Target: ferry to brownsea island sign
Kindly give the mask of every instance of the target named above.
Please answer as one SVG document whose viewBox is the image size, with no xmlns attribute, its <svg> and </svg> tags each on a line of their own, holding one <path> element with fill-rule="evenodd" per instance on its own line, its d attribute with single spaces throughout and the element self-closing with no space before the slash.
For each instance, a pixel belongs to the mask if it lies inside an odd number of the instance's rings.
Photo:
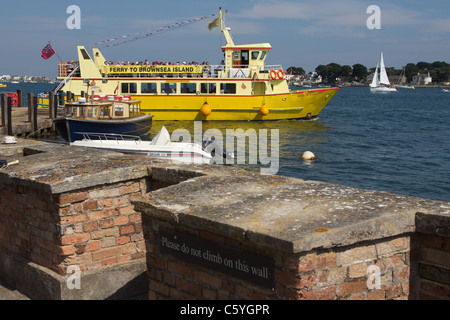
<svg viewBox="0 0 450 320">
<path fill-rule="evenodd" d="M 251 282 L 270 289 L 274 289 L 274 266 L 273 259 L 246 251 L 234 248 L 184 234 L 176 233 L 167 229 L 160 228 L 159 237 L 161 253 L 168 254 L 185 261 L 199 265 L 229 275 Z"/>
<path fill-rule="evenodd" d="M 152 65 L 146 65 L 142 66 L 102 66 L 101 72 L 105 74 L 119 74 L 142 73 L 203 73 L 203 66 L 199 65 L 194 66 L 188 65 L 177 65 L 173 66 L 157 65 L 156 66 Z"/>
</svg>

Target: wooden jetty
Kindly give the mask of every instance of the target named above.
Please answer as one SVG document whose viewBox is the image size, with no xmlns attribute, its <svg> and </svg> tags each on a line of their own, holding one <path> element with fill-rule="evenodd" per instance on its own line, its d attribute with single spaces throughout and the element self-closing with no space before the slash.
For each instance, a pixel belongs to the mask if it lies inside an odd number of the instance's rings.
<svg viewBox="0 0 450 320">
<path fill-rule="evenodd" d="M 0 134 L 12 136 L 25 137 L 38 137 L 53 134 L 55 131 L 53 123 L 53 119 L 63 113 L 63 109 L 58 108 L 58 103 L 57 96 L 52 92 L 49 93 L 49 107 L 45 108 L 38 108 L 37 97 L 32 93 L 28 93 L 28 107 L 23 106 L 22 92 L 18 90 L 18 106 L 13 106 L 12 100 L 7 93 L 1 93 L 1 108 L 0 117 L 1 119 Z"/>
</svg>

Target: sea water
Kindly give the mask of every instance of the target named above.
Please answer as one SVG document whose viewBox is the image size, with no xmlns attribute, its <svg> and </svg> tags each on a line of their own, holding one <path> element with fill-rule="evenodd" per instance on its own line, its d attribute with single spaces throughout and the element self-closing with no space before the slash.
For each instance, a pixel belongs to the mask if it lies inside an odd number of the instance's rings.
<svg viewBox="0 0 450 320">
<path fill-rule="evenodd" d="M 250 122 L 212 121 L 203 122 L 202 130 L 219 129 L 225 134 L 227 129 L 251 129 L 279 130 L 279 166 L 277 174 L 307 180 L 320 181 L 355 187 L 408 195 L 437 200 L 450 201 L 450 93 L 446 93 L 439 89 L 400 89 L 396 92 L 384 94 L 374 94 L 366 87 L 340 88 L 316 119 L 308 121 L 296 120 Z M 152 138 L 164 124 L 170 133 L 179 128 L 193 131 L 194 127 L 193 122 L 179 121 L 155 121 L 147 137 Z M 23 90 L 25 99 L 27 90 L 33 92 L 52 89 L 55 85 L 43 84 L 16 84 L 0 90 L 7 91 Z M 312 161 L 301 160 L 301 155 L 305 150 L 315 153 L 316 160 Z M 258 165 L 234 164 L 234 166 L 252 171 L 259 171 Z"/>
</svg>

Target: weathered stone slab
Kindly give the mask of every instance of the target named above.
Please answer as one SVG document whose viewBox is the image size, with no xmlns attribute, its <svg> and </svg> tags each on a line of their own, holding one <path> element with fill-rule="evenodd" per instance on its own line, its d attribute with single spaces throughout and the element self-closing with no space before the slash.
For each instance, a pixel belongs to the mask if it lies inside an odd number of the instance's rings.
<svg viewBox="0 0 450 320">
<path fill-rule="evenodd" d="M 300 252 L 320 248 L 326 248 L 348 245 L 363 241 L 389 237 L 415 231 L 414 217 L 417 212 L 431 213 L 441 210 L 447 203 L 383 192 L 361 189 L 326 183 L 275 176 L 266 176 L 241 172 L 239 176 L 221 176 L 212 174 L 187 180 L 179 184 L 150 193 L 135 203 L 137 210 L 159 219 L 179 223 L 185 226 L 212 231 L 240 241 L 249 240 L 270 248 L 278 249 L 289 252 Z"/>
</svg>

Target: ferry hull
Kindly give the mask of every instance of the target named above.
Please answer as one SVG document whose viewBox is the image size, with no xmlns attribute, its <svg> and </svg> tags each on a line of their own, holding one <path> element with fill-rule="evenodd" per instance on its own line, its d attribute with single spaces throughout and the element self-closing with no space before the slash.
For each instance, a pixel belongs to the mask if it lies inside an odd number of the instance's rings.
<svg viewBox="0 0 450 320">
<path fill-rule="evenodd" d="M 161 94 L 157 95 L 131 95 L 131 99 L 136 99 L 141 101 L 141 111 L 146 114 L 150 114 L 154 116 L 152 121 L 191 121 L 196 120 L 207 121 L 254 121 L 300 119 L 310 119 L 316 117 L 335 94 L 339 88 L 328 88 L 324 89 L 314 89 L 293 91 L 283 94 L 261 95 L 253 95 L 249 96 L 241 95 L 232 95 L 228 96 L 222 95 L 165 95 Z M 207 116 L 201 113 L 201 108 L 206 102 L 211 109 L 211 113 Z M 263 104 L 267 108 L 268 114 L 264 115 L 261 111 Z M 39 102 L 43 105 L 48 104 L 44 101 Z"/>
<path fill-rule="evenodd" d="M 295 91 L 285 94 L 279 94 L 260 96 L 182 96 L 161 95 L 155 96 L 132 96 L 132 98 L 141 100 L 141 110 L 145 113 L 154 115 L 153 120 L 176 120 L 187 121 L 191 120 L 226 121 L 249 121 L 299 119 L 310 119 L 316 117 L 334 95 L 338 89 L 334 88 L 331 89 L 305 90 Z M 209 115 L 205 115 L 201 112 L 201 108 L 206 102 L 212 111 Z M 264 115 L 261 111 L 263 104 L 267 108 L 268 114 Z"/>
</svg>

